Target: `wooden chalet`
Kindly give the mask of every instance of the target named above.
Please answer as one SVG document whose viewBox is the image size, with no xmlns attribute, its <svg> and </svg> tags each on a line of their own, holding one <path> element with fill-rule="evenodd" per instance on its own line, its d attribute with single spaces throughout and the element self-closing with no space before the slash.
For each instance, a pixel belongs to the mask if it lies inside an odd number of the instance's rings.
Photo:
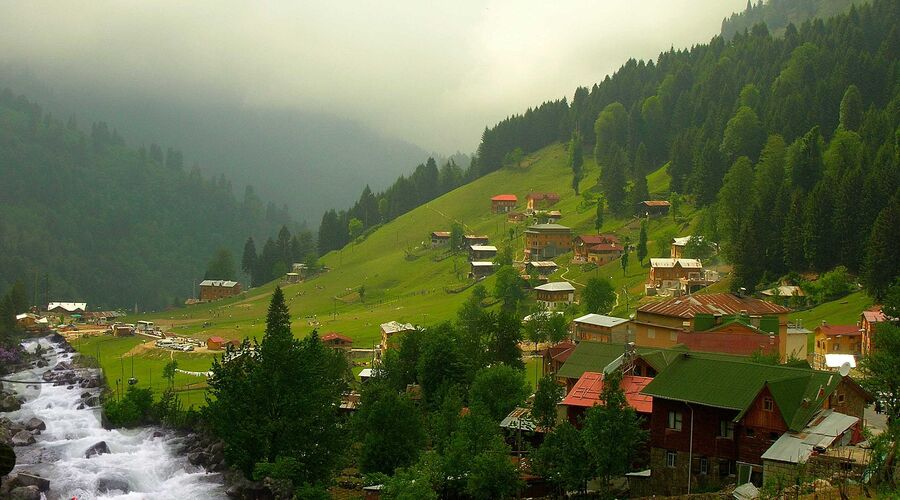
<svg viewBox="0 0 900 500">
<path fill-rule="evenodd" d="M 494 259 L 496 257 L 498 250 L 494 245 L 471 245 L 469 248 L 469 261 L 486 261 Z"/>
<path fill-rule="evenodd" d="M 496 195 L 491 198 L 491 209 L 492 213 L 507 213 L 515 209 L 518 200 L 516 195 L 512 194 L 499 194 L 501 195 Z"/>
<path fill-rule="evenodd" d="M 210 301 L 235 296 L 241 293 L 241 284 L 235 281 L 225 280 L 203 280 L 200 284 L 200 301 Z"/>
<path fill-rule="evenodd" d="M 603 389 L 605 373 L 599 372 L 585 371 L 570 391 L 568 391 L 561 404 L 566 410 L 566 417 L 571 424 L 580 428 L 584 413 L 589 408 L 603 403 L 600 396 Z M 625 394 L 626 400 L 629 406 L 634 409 L 641 419 L 642 425 L 645 429 L 649 428 L 652 413 L 653 397 L 640 393 L 653 378 L 649 377 L 638 376 L 627 374 L 622 376 L 621 387 Z"/>
<path fill-rule="evenodd" d="M 580 263 L 589 262 L 589 248 L 602 244 L 620 247 L 620 255 L 622 250 L 618 237 L 612 234 L 599 234 L 597 235 L 580 235 L 575 237 L 572 241 L 573 261 Z"/>
<path fill-rule="evenodd" d="M 831 325 L 823 321 L 814 331 L 815 337 L 813 365 L 818 368 L 824 368 L 829 367 L 826 359 L 827 355 L 846 355 L 857 357 L 862 355 L 864 331 L 858 324 L 842 325 Z"/>
<path fill-rule="evenodd" d="M 875 306 L 861 313 L 859 322 L 860 328 L 863 333 L 862 346 L 863 354 L 867 355 L 876 349 L 874 339 L 874 335 L 879 324 L 890 320 L 883 312 L 881 306 Z"/>
<path fill-rule="evenodd" d="M 397 344 L 397 337 L 403 333 L 415 330 L 415 326 L 409 323 L 402 323 L 395 321 L 391 321 L 380 325 L 381 335 L 382 336 L 381 349 L 386 350 L 396 346 Z"/>
<path fill-rule="evenodd" d="M 572 242 L 572 230 L 568 227 L 557 224 L 537 224 L 528 227 L 524 233 L 525 239 L 525 244 L 524 253 L 526 261 L 537 260 L 549 260 L 570 251 Z"/>
<path fill-rule="evenodd" d="M 554 205 L 560 201 L 560 197 L 557 193 L 547 192 L 532 192 L 527 195 L 526 198 L 527 209 L 532 211 L 541 209 L 545 209 Z"/>
<path fill-rule="evenodd" d="M 538 304 L 549 310 L 562 309 L 574 303 L 575 287 L 568 282 L 563 281 L 559 282 L 551 282 L 540 285 L 534 288 Z"/>
<path fill-rule="evenodd" d="M 321 342 L 326 346 L 331 348 L 345 351 L 349 351 L 352 347 L 353 343 L 353 339 L 337 332 L 329 332 L 320 338 Z"/>
<path fill-rule="evenodd" d="M 470 261 L 470 277 L 477 279 L 487 276 L 491 274 L 495 271 L 495 264 L 491 261 Z"/>
<path fill-rule="evenodd" d="M 646 217 L 658 217 L 668 215 L 671 204 L 667 201 L 661 200 L 646 200 L 638 203 L 638 209 L 639 213 Z"/>
<path fill-rule="evenodd" d="M 573 336 L 576 340 L 589 340 L 610 343 L 623 344 L 629 341 L 629 320 L 620 318 L 591 313 L 574 319 L 571 325 L 571 329 Z"/>
<path fill-rule="evenodd" d="M 450 239 L 450 232 L 446 231 L 435 231 L 431 233 L 431 247 L 434 248 L 449 245 Z"/>
</svg>

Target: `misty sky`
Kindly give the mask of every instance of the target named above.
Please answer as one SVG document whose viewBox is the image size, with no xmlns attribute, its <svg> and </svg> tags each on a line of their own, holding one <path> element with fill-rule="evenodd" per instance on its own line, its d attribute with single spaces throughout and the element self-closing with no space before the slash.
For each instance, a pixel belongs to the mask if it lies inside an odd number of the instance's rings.
<svg viewBox="0 0 900 500">
<path fill-rule="evenodd" d="M 591 85 L 617 69 L 628 57 L 653 58 L 661 51 L 707 41 L 719 31 L 721 19 L 745 6 L 747 0 L 515 1 L 430 2 L 426 1 L 276 2 L 93 1 L 81 2 L 0 0 L 0 58 L 26 62 L 36 75 L 58 85 L 114 86 L 121 90 L 153 96 L 233 100 L 249 107 L 272 107 L 324 112 L 357 120 L 380 131 L 438 152 L 471 151 L 477 146 L 483 127 L 545 100 L 571 95 L 577 85 Z"/>
</svg>

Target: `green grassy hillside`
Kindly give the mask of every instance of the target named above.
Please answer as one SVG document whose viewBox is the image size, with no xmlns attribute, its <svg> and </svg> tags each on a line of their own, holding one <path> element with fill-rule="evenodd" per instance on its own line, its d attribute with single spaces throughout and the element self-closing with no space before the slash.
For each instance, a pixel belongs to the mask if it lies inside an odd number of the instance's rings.
<svg viewBox="0 0 900 500">
<path fill-rule="evenodd" d="M 522 232 L 527 225 L 507 222 L 506 216 L 490 213 L 490 197 L 499 193 L 516 193 L 522 206 L 529 191 L 555 191 L 563 198 L 555 207 L 563 213 L 560 223 L 574 228 L 577 234 L 593 233 L 595 207 L 584 202 L 570 187 L 571 173 L 566 164 L 567 153 L 563 145 L 552 145 L 526 158 L 519 167 L 504 168 L 461 187 L 382 226 L 364 240 L 328 254 L 321 259 L 330 270 L 303 283 L 284 286 L 296 334 L 303 337 L 317 327 L 320 333 L 337 331 L 354 338 L 356 347 L 371 347 L 380 340 L 379 324 L 392 320 L 428 325 L 451 319 L 470 292 L 452 293 L 447 290 L 467 284 L 468 263 L 464 255 L 440 260 L 445 251 L 430 249 L 429 232 L 448 229 L 454 220 L 464 224 L 468 233 L 489 235 L 492 244 L 502 248 L 512 244 L 517 259 L 521 259 L 523 246 Z M 230 299 L 167 312 L 140 316 L 179 334 L 205 338 L 216 335 L 231 339 L 262 336 L 269 295 L 275 284 L 271 283 Z M 625 315 L 640 298 L 648 264 L 638 262 L 633 252 L 624 276 L 619 261 L 592 270 L 570 264 L 571 253 L 557 258 L 560 268 L 552 278 L 565 278 L 580 288 L 592 275 L 611 277 L 621 297 L 614 312 Z M 143 385 L 151 370 L 160 372 L 170 357 L 185 361 L 195 371 L 211 362 L 211 355 L 174 355 L 154 350 L 133 350 L 136 365 L 148 373 L 137 377 Z M 650 256 L 656 255 L 654 239 L 689 234 L 696 219 L 693 207 L 684 206 L 676 223 L 671 216 L 650 221 Z M 112 354 L 100 360 L 109 373 L 121 372 L 119 356 L 134 349 L 135 339 L 104 339 L 104 345 Z M 637 220 L 607 217 L 603 232 L 614 232 L 637 243 L 640 227 Z M 664 167 L 649 176 L 651 193 L 667 197 L 668 180 Z M 599 170 L 592 158 L 586 158 L 582 191 L 594 189 Z M 490 292 L 494 279 L 488 278 L 484 283 Z M 357 292 L 361 285 L 366 290 L 362 299 Z M 83 350 L 91 355 L 91 344 Z"/>
</svg>

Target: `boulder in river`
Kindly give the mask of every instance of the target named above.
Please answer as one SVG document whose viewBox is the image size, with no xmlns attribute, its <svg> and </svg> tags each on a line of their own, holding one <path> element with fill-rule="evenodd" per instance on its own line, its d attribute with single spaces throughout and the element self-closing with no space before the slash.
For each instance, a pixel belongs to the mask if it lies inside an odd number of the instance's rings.
<svg viewBox="0 0 900 500">
<path fill-rule="evenodd" d="M 30 445 L 35 443 L 35 439 L 31 432 L 25 430 L 21 430 L 12 437 L 11 442 L 12 446 L 25 446 Z"/>
<path fill-rule="evenodd" d="M 37 486 L 21 486 L 12 489 L 10 492 L 10 500 L 41 500 L 41 492 Z"/>
<path fill-rule="evenodd" d="M 109 447 L 105 441 L 100 441 L 87 449 L 85 453 L 85 458 L 90 458 L 96 455 L 106 454 L 110 453 Z"/>
<path fill-rule="evenodd" d="M 124 494 L 130 493 L 130 486 L 128 482 L 122 479 L 114 478 L 100 478 L 97 483 L 97 491 L 101 493 L 108 493 L 111 491 L 116 490 L 120 491 Z"/>
<path fill-rule="evenodd" d="M 37 417 L 33 417 L 24 423 L 24 425 L 26 430 L 33 431 L 41 431 L 46 429 L 46 423 Z"/>
<path fill-rule="evenodd" d="M 50 488 L 50 482 L 48 479 L 29 473 L 21 472 L 16 475 L 16 484 L 22 486 L 35 486 L 42 492 L 47 492 Z"/>
<path fill-rule="evenodd" d="M 11 395 L 7 395 L 7 396 L 0 398 L 0 412 L 10 412 L 19 410 L 21 408 L 21 404 L 17 398 Z"/>
</svg>

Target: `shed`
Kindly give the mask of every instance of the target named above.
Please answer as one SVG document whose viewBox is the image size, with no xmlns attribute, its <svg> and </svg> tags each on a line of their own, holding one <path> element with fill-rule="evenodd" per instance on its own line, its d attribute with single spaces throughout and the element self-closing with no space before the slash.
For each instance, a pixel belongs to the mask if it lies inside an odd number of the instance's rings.
<svg viewBox="0 0 900 500">
<path fill-rule="evenodd" d="M 206 343 L 207 349 L 212 350 L 223 350 L 228 340 L 218 336 L 212 336 L 207 339 Z"/>
</svg>

